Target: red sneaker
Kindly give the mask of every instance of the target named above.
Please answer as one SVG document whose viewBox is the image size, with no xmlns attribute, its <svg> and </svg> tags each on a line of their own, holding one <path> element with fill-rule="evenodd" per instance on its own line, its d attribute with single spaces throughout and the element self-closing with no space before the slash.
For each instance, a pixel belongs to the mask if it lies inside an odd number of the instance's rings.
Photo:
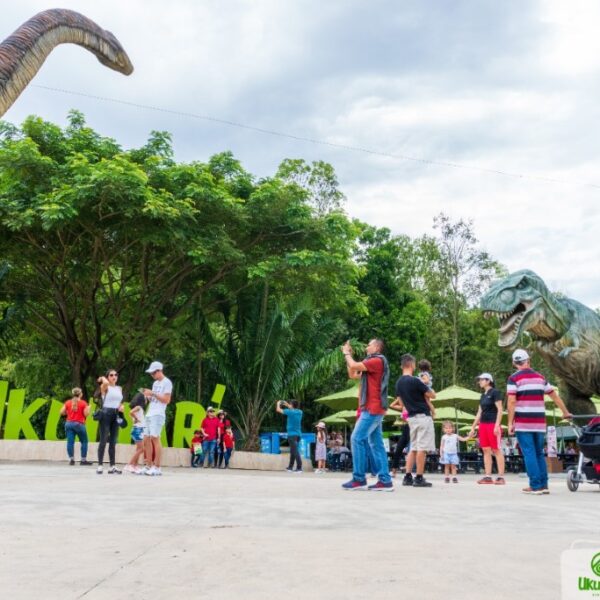
<svg viewBox="0 0 600 600">
<path fill-rule="evenodd" d="M 486 485 L 492 484 L 494 483 L 492 477 L 485 476 L 477 481 L 478 484 L 488 484 Z"/>
</svg>

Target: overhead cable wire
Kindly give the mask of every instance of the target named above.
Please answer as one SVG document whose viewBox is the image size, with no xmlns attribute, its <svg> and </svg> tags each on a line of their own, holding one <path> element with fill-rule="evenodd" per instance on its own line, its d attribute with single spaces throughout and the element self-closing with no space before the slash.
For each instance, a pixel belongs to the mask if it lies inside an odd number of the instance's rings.
<svg viewBox="0 0 600 600">
<path fill-rule="evenodd" d="M 155 111 L 186 118 L 191 118 L 221 124 L 267 135 L 339 149 L 399 160 L 436 166 L 473 171 L 517 179 L 590 187 L 600 190 L 600 184 L 581 181 L 572 181 L 549 177 L 518 173 L 466 164 L 430 159 L 402 154 L 391 153 L 353 145 L 338 143 L 255 126 L 217 117 L 133 102 L 125 100 L 37 84 L 31 84 L 29 87 L 102 101 L 114 103 L 141 109 Z"/>
</svg>

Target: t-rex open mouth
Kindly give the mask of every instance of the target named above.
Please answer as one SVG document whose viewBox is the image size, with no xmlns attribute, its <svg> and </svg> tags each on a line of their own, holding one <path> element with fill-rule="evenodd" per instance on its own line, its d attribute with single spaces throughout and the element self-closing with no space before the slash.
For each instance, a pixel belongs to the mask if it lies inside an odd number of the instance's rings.
<svg viewBox="0 0 600 600">
<path fill-rule="evenodd" d="M 505 312 L 495 311 L 485 311 L 483 316 L 488 317 L 496 315 L 499 321 L 499 345 L 504 347 L 512 345 L 518 337 L 521 329 L 521 325 L 524 319 L 527 315 L 529 311 L 529 307 L 520 301 L 512 311 Z"/>
</svg>

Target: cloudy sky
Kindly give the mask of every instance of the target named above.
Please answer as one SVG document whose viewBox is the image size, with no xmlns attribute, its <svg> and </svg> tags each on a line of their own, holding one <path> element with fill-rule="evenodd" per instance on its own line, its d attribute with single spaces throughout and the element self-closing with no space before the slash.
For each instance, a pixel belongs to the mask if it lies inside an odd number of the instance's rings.
<svg viewBox="0 0 600 600">
<path fill-rule="evenodd" d="M 101 67 L 94 56 L 75 46 L 56 48 L 32 83 L 227 120 L 307 138 L 395 155 L 382 156 L 267 135 L 214 122 L 59 93 L 30 86 L 4 117 L 18 124 L 31 113 L 62 124 L 70 107 L 82 110 L 93 127 L 129 147 L 142 145 L 151 129 L 171 131 L 178 161 L 202 160 L 219 151 L 232 150 L 248 170 L 260 176 L 271 175 L 284 157 L 326 160 L 335 165 L 351 216 L 413 236 L 432 232 L 433 217 L 443 210 L 454 218 L 471 218 L 482 245 L 511 270 L 531 267 L 552 287 L 595 307 L 600 307 L 600 157 L 598 151 L 600 132 L 600 4 L 595 0 L 512 1 L 304 0 L 106 0 L 102 2 L 61 0 L 61 7 L 77 9 L 120 38 L 136 69 L 130 78 Z M 3 6 L 0 37 L 4 38 L 26 19 L 49 6 L 48 1 L 24 0 Z M 457 168 L 405 160 L 402 155 L 475 168 Z M 525 176 L 515 177 L 488 173 L 484 168 Z"/>
</svg>

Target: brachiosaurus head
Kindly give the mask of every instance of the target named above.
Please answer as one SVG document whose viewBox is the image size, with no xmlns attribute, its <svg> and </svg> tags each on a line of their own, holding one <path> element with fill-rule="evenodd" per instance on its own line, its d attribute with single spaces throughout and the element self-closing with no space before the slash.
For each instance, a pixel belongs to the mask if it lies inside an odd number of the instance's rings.
<svg viewBox="0 0 600 600">
<path fill-rule="evenodd" d="M 508 347 L 514 345 L 518 339 L 520 334 L 526 331 L 535 339 L 548 342 L 556 340 L 563 336 L 568 328 L 566 309 L 561 305 L 548 289 L 543 280 L 536 274 L 529 270 L 519 270 L 493 285 L 482 299 L 480 306 L 486 317 L 496 315 L 500 321 L 498 344 L 502 347 Z"/>
<path fill-rule="evenodd" d="M 76 44 L 93 53 L 104 66 L 129 76 L 133 71 L 133 66 L 127 54 L 118 40 L 112 33 L 101 28 L 94 22 L 80 13 L 65 9 L 50 9 L 37 14 L 22 25 L 10 36 L 0 43 L 0 117 L 6 112 L 35 75 L 56 45 L 68 43 Z"/>
<path fill-rule="evenodd" d="M 133 65 L 124 49 L 116 37 L 110 31 L 105 31 L 105 36 L 103 40 L 105 43 L 104 52 L 96 51 L 94 53 L 99 61 L 105 66 L 125 75 L 130 75 L 134 69 Z"/>
</svg>

